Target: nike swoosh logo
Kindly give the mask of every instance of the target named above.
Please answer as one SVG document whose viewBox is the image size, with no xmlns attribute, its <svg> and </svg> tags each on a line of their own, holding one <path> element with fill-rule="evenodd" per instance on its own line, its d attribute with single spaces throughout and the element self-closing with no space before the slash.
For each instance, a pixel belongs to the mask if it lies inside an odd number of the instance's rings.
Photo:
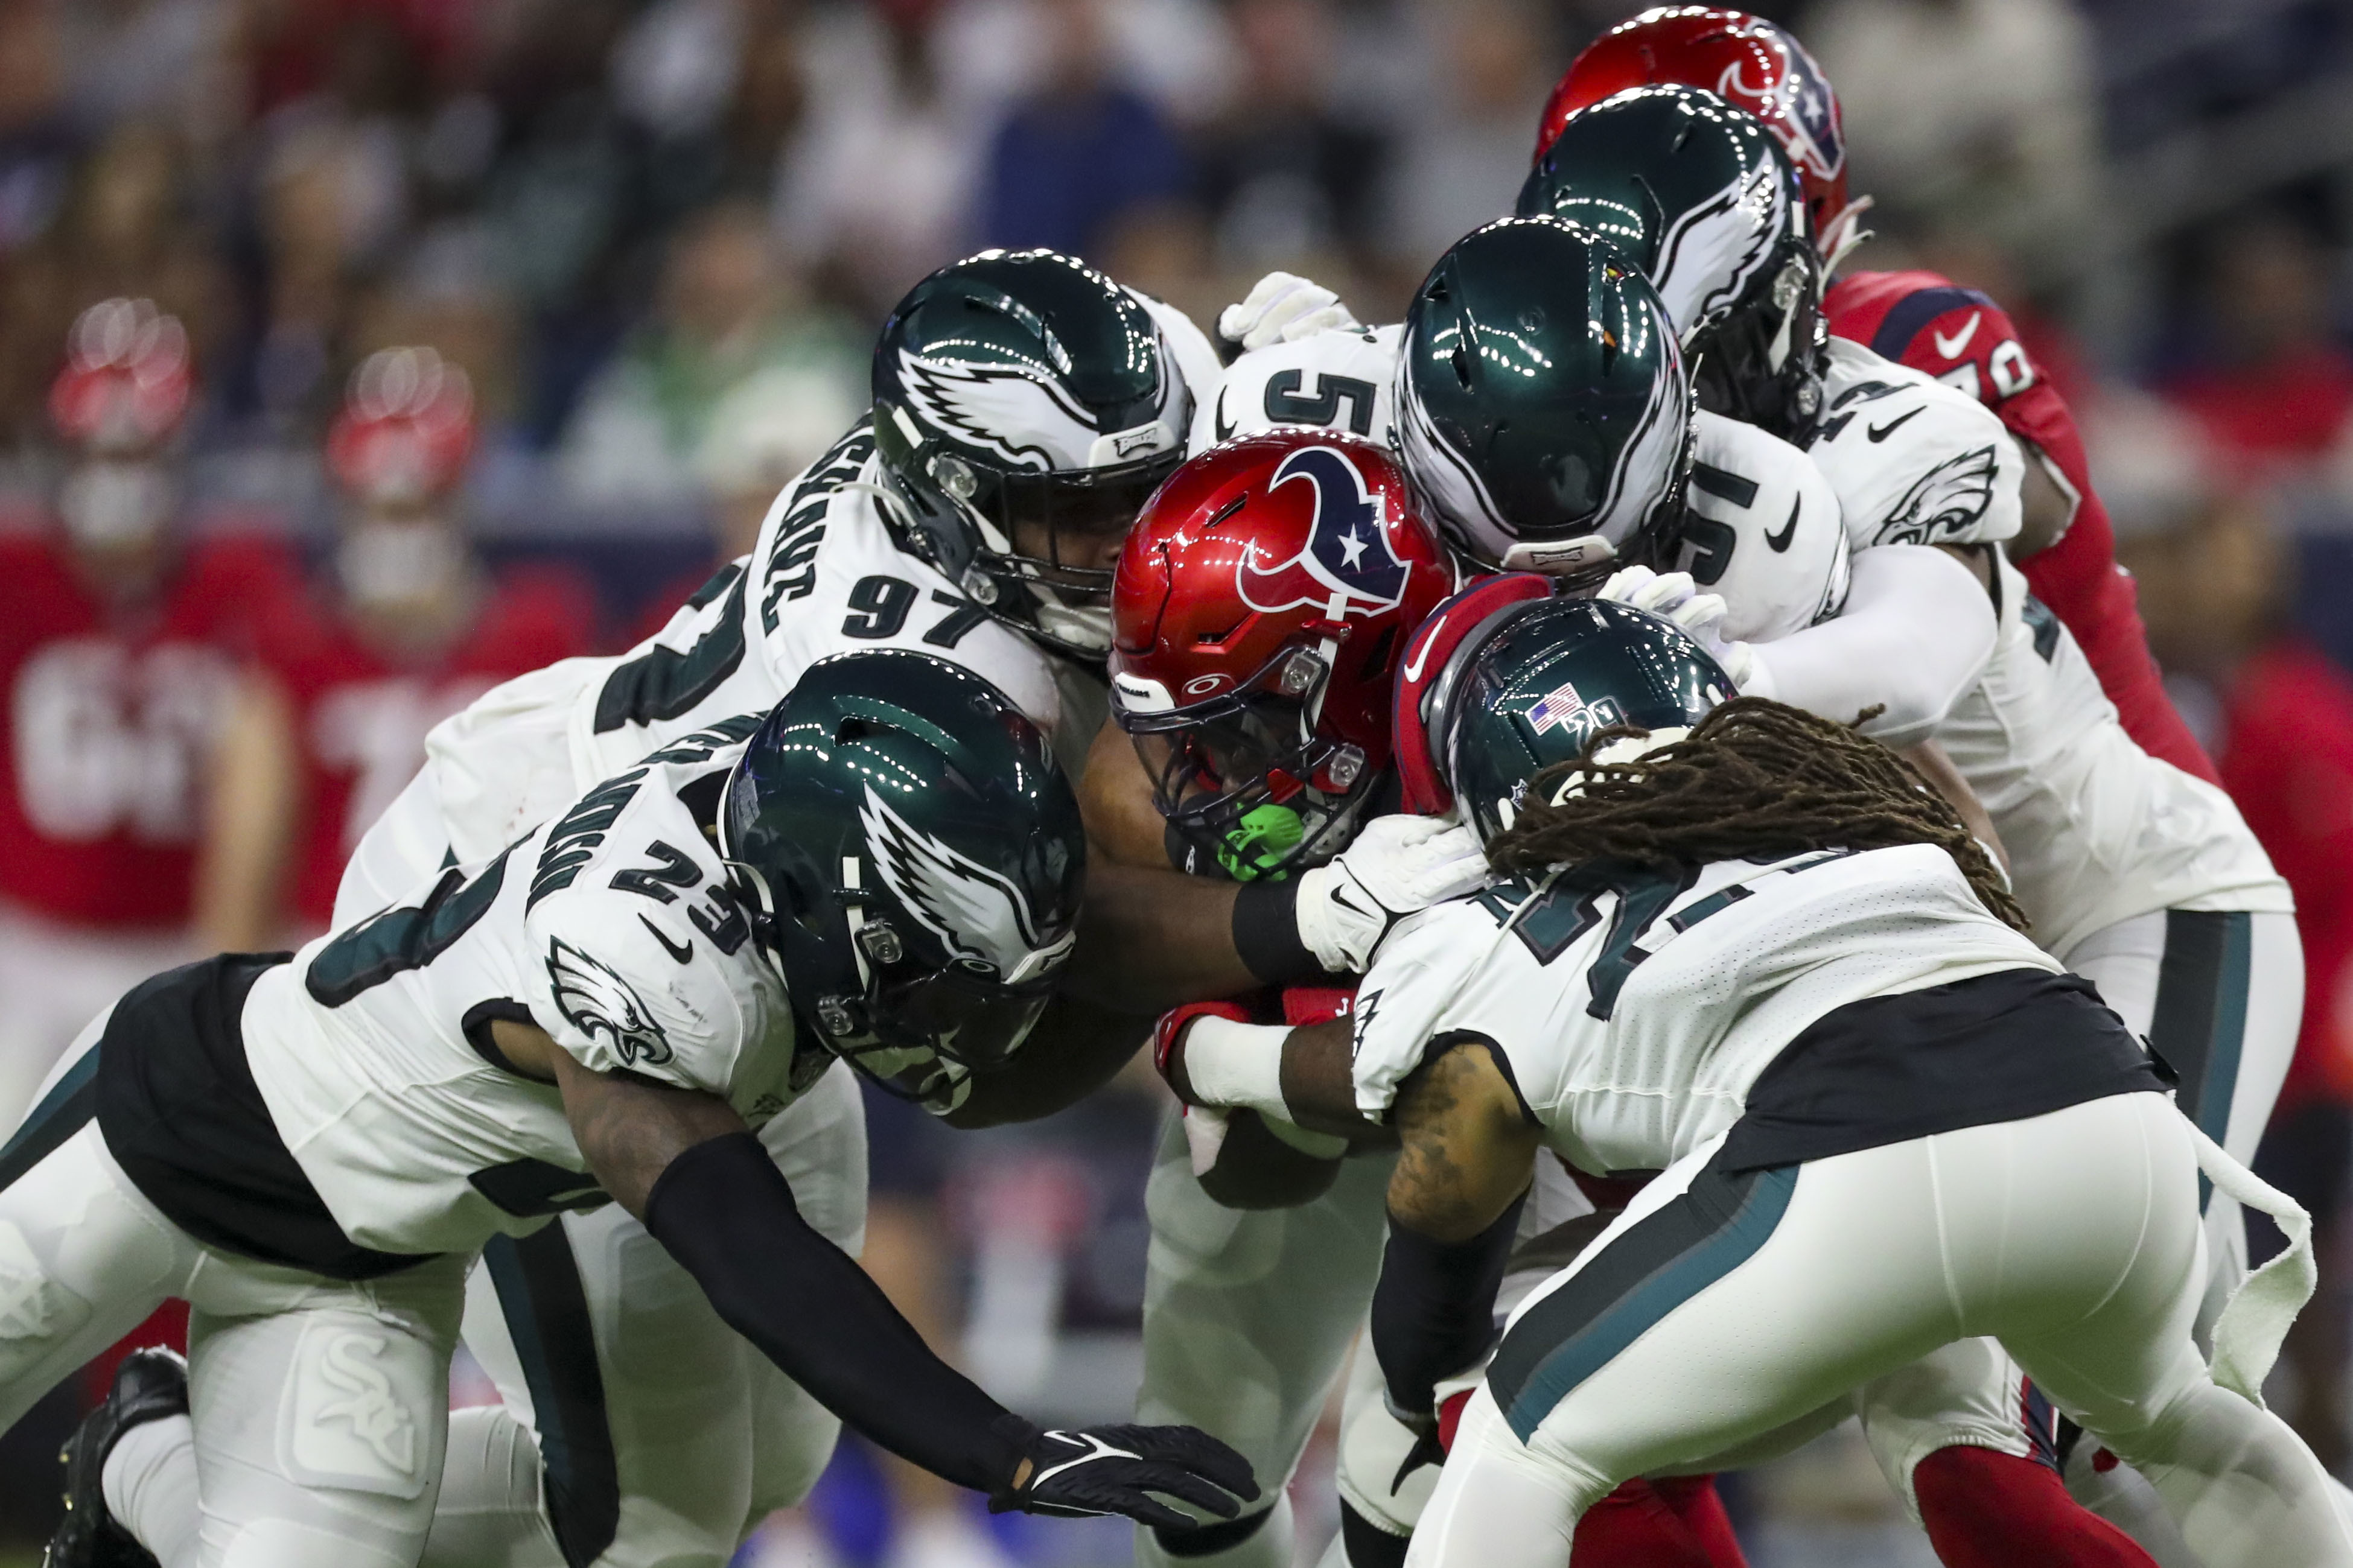
<svg viewBox="0 0 2353 1568">
<path fill-rule="evenodd" d="M 1874 444 L 1883 441 L 1903 425 L 1925 411 L 1925 405 L 1915 408 L 1883 426 L 1867 426 L 1867 438 Z"/>
<path fill-rule="evenodd" d="M 1236 427 L 1235 422 L 1229 421 L 1225 416 L 1225 402 L 1226 389 L 1221 386 L 1213 415 L 1213 429 L 1216 441 L 1220 443 L 1231 437 Z"/>
<path fill-rule="evenodd" d="M 1403 673 L 1408 681 L 1417 681 L 1420 679 L 1428 655 L 1437 640 L 1446 617 L 1442 615 L 1430 624 L 1419 647 L 1403 668 Z"/>
<path fill-rule="evenodd" d="M 1029 1487 L 1033 1492 L 1050 1480 L 1073 1468 L 1105 1458 L 1134 1460 L 1141 1458 L 1134 1452 L 1113 1447 L 1092 1433 L 1082 1431 L 1074 1432 L 1053 1428 L 1044 1435 L 1074 1445 L 1084 1444 L 1088 1451 L 1037 1471 Z"/>
<path fill-rule="evenodd" d="M 1935 347 L 1940 356 L 1948 359 L 1957 359 L 1961 355 L 1972 340 L 1981 320 L 1981 312 L 1973 312 L 1966 325 L 1954 337 L 1948 338 L 1941 332 L 1932 332 Z"/>
<path fill-rule="evenodd" d="M 641 913 L 638 917 L 649 931 L 652 933 L 667 952 L 680 964 L 690 963 L 695 954 L 691 942 L 682 944 L 675 943 L 661 930 Z"/>
<path fill-rule="evenodd" d="M 1793 501 L 1792 510 L 1783 527 L 1778 532 L 1768 532 L 1764 535 L 1766 542 L 1774 552 L 1786 552 L 1791 543 L 1802 508 L 1802 495 Z"/>
</svg>

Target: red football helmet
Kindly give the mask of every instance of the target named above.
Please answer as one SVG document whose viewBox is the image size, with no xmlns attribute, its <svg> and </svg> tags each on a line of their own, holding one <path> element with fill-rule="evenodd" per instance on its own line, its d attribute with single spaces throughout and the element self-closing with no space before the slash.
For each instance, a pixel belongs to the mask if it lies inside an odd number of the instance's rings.
<svg viewBox="0 0 2353 1568">
<path fill-rule="evenodd" d="M 1388 450 L 1362 438 L 1290 427 L 1229 441 L 1187 462 L 1148 503 L 1130 535 L 1113 579 L 1113 710 L 1155 776 L 1156 804 L 1198 868 L 1214 863 L 1240 879 L 1284 874 L 1337 853 L 1391 763 L 1390 676 L 1413 628 L 1457 584 L 1451 558 L 1418 511 L 1403 472 Z"/>
<path fill-rule="evenodd" d="M 77 320 L 69 337 L 69 361 L 51 387 L 48 408 L 59 432 L 86 453 L 100 457 L 136 456 L 152 452 L 174 433 L 188 408 L 192 394 L 188 339 L 182 323 L 144 299 L 116 298 L 89 307 Z"/>
<path fill-rule="evenodd" d="M 364 503 L 406 508 L 422 505 L 452 489 L 461 479 L 475 439 L 470 385 L 465 372 L 427 346 L 382 350 L 369 356 L 353 373 L 345 405 L 329 431 L 326 447 L 329 468 L 344 489 Z"/>
<path fill-rule="evenodd" d="M 1689 5 L 1653 7 L 1619 25 L 1590 44 L 1570 65 L 1546 104 L 1535 155 L 1539 160 L 1571 114 L 1624 89 L 1654 83 L 1674 83 L 1711 91 L 1757 117 L 1778 141 L 1800 176 L 1820 252 L 1827 268 L 1860 238 L 1859 222 L 1870 198 L 1851 201 L 1840 107 L 1834 91 L 1819 67 L 1792 35 L 1769 21 L 1739 11 Z"/>
</svg>

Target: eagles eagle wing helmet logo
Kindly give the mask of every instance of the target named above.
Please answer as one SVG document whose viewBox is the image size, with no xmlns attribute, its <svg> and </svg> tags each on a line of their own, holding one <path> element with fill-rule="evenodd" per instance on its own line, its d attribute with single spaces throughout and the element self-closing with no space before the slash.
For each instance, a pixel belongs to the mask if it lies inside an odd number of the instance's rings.
<svg viewBox="0 0 2353 1568">
<path fill-rule="evenodd" d="M 1262 565 L 1253 547 L 1237 566 L 1236 589 L 1245 604 L 1266 614 L 1306 605 L 1332 606 L 1333 618 L 1343 618 L 1353 611 L 1369 616 L 1396 606 L 1402 599 L 1409 572 L 1391 548 L 1383 526 L 1382 509 L 1356 466 L 1336 448 L 1314 445 L 1293 451 L 1277 468 L 1268 486 L 1270 494 L 1296 480 L 1310 484 L 1314 508 L 1308 541 L 1299 554 L 1272 566 Z"/>
<path fill-rule="evenodd" d="M 609 965 L 559 938 L 552 938 L 546 965 L 557 1008 L 565 1020 L 592 1041 L 601 1034 L 608 1038 L 623 1067 L 663 1065 L 670 1061 L 674 1053 L 662 1029 L 630 984 Z"/>
<path fill-rule="evenodd" d="M 883 886 L 913 917 L 953 954 L 992 965 L 1007 984 L 1021 984 L 1049 973 L 1067 957 L 1075 942 L 1075 927 L 1050 934 L 1018 886 L 905 821 L 869 784 L 860 815 L 867 846 Z"/>
<path fill-rule="evenodd" d="M 1983 516 L 1992 501 L 1998 464 L 1995 447 L 1988 446 L 1957 455 L 1927 471 L 1913 484 L 1877 531 L 1876 543 L 1933 543 L 1957 536 Z"/>
<path fill-rule="evenodd" d="M 1654 275 L 1656 289 L 1684 343 L 1735 305 L 1766 264 L 1777 237 L 1788 229 L 1788 216 L 1782 204 L 1782 189 L 1770 163 L 1761 163 L 1736 180 L 1681 216 L 1661 238 Z M 1736 216 L 1746 208 L 1762 212 L 1768 221 L 1758 225 Z"/>
<path fill-rule="evenodd" d="M 1089 451 L 1100 434 L 1087 412 L 1069 399 L 1058 384 L 1026 366 L 927 359 L 902 349 L 898 374 L 907 401 L 920 417 L 965 444 L 1000 455 L 1009 467 L 1042 473 L 1085 468 Z"/>
</svg>

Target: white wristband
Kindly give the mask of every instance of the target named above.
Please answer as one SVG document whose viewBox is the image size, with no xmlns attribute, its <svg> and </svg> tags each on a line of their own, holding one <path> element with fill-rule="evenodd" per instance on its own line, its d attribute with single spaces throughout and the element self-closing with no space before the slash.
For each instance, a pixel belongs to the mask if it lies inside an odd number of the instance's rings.
<svg viewBox="0 0 2353 1568">
<path fill-rule="evenodd" d="M 1201 1016 L 1188 1023 L 1183 1038 L 1184 1068 L 1197 1102 L 1207 1106 L 1250 1108 L 1271 1117 L 1290 1120 L 1281 1086 L 1282 1047 L 1290 1032 L 1286 1026 L 1249 1025 L 1212 1016 Z"/>
</svg>

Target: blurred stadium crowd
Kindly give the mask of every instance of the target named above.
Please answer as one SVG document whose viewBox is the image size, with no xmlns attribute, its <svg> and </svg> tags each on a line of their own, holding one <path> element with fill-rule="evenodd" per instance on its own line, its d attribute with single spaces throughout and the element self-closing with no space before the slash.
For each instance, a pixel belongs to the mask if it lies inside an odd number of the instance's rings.
<svg viewBox="0 0 2353 1568">
<path fill-rule="evenodd" d="M 0 0 L 0 662 L 9 731 L 0 773 L 0 1125 L 87 1018 L 130 983 L 196 951 L 284 946 L 322 923 L 347 847 L 417 766 L 428 726 L 509 674 L 634 641 L 750 537 L 770 499 L 866 402 L 866 349 L 890 304 L 925 271 L 983 245 L 1070 249 L 1203 321 L 1276 266 L 1330 282 L 1366 321 L 1389 320 L 1436 253 L 1512 203 L 1545 93 L 1577 46 L 1635 6 L 1588 0 Z M 2274 1164 L 2332 1219 L 2353 1125 L 2353 365 L 2345 331 L 2353 234 L 2353 7 L 2340 0 L 1819 0 L 1757 8 L 1799 29 L 1843 98 L 1855 188 L 1877 197 L 1863 266 L 1931 265 L 2008 303 L 2091 432 L 2094 465 L 2176 695 L 2296 892 L 2314 981 Z M 880 1108 L 873 1264 L 935 1338 L 965 1330 L 976 1372 L 1008 1394 L 1096 1416 L 1133 1390 L 1153 1089 L 1136 1087 L 1036 1131 L 934 1148 L 901 1106 Z M 2302 1422 L 2340 1469 L 2345 1285 L 2299 1326 Z M 33 1487 L 0 1477 L 0 1519 L 39 1529 L 45 1468 Z"/>
</svg>

